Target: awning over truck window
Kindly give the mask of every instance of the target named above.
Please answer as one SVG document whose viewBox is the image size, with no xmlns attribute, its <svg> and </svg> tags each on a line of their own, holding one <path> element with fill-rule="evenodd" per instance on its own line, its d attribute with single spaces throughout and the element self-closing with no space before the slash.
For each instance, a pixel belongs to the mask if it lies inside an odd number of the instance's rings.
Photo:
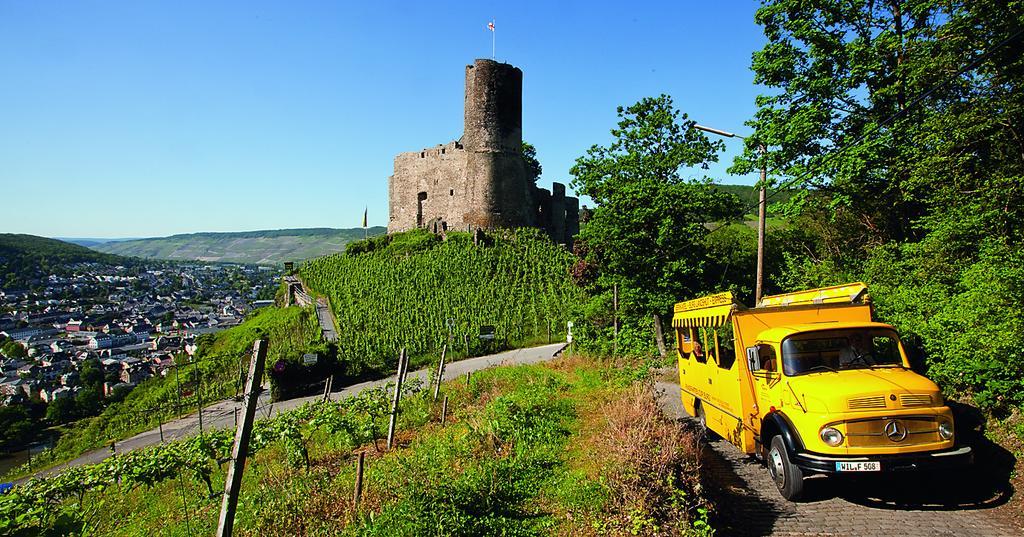
<svg viewBox="0 0 1024 537">
<path fill-rule="evenodd" d="M 673 327 L 680 328 L 694 328 L 698 327 L 715 328 L 719 327 L 725 324 L 733 308 L 733 304 L 724 305 L 711 307 L 676 313 L 673 318 Z"/>
</svg>

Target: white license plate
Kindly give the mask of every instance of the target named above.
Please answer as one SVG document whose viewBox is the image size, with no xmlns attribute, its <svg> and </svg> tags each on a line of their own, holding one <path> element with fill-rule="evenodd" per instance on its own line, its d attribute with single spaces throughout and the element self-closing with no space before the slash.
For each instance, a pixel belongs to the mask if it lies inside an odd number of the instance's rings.
<svg viewBox="0 0 1024 537">
<path fill-rule="evenodd" d="M 841 472 L 876 472 L 881 471 L 880 462 L 874 461 L 868 462 L 836 462 L 836 471 Z"/>
</svg>

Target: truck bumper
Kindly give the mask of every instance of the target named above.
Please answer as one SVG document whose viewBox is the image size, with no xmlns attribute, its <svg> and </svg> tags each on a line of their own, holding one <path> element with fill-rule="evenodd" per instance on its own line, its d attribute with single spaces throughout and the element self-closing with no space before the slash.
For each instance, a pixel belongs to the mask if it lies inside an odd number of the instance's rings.
<svg viewBox="0 0 1024 537">
<path fill-rule="evenodd" d="M 961 468 L 973 463 L 973 451 L 968 445 L 947 450 L 939 451 L 891 455 L 847 456 L 824 455 L 807 452 L 796 453 L 791 456 L 793 462 L 806 473 L 828 474 L 847 473 L 837 471 L 838 463 L 845 462 L 880 462 L 880 473 L 894 472 Z"/>
</svg>

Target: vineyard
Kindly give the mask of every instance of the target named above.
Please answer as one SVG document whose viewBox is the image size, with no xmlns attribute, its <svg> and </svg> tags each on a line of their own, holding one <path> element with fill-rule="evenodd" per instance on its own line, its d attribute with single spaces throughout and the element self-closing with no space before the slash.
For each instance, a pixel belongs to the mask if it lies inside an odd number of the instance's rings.
<svg viewBox="0 0 1024 537">
<path fill-rule="evenodd" d="M 667 422 L 657 411 L 646 363 L 602 363 L 580 356 L 543 365 L 495 368 L 475 373 L 469 383 L 459 379 L 441 387 L 449 401 L 446 423 L 440 419 L 441 406 L 415 377 L 403 387 L 397 446 L 388 451 L 383 442 L 393 385 L 380 386 L 344 400 L 313 403 L 255 423 L 235 521 L 235 535 L 529 535 L 612 534 L 668 534 L 709 535 L 707 503 L 700 494 L 696 443 L 678 424 Z M 226 429 L 189 439 L 115 456 L 99 464 L 71 469 L 58 477 L 32 481 L 0 496 L 0 535 L 210 535 L 215 530 L 232 436 Z M 367 459 L 362 500 L 354 503 L 355 461 L 361 451 Z"/>
<path fill-rule="evenodd" d="M 6 494 L 0 495 L 0 535 L 51 535 L 110 533 L 123 521 L 104 511 L 106 499 L 103 494 L 128 494 L 138 489 L 148 490 L 177 478 L 181 494 L 179 508 L 184 511 L 194 508 L 193 503 L 208 504 L 216 498 L 224 482 L 214 484 L 214 476 L 222 478 L 219 463 L 229 459 L 234 430 L 220 429 L 185 440 L 163 444 L 111 457 L 98 464 L 70 468 L 53 478 L 34 479 Z M 270 419 L 256 421 L 249 452 L 254 454 L 272 445 L 283 450 L 288 467 L 308 469 L 310 461 L 307 446 L 311 436 L 319 431 L 332 435 L 334 446 L 352 448 L 376 440 L 382 435 L 389 406 L 388 396 L 393 384 L 365 391 L 358 396 L 337 401 L 308 404 Z M 415 379 L 402 389 L 409 396 L 421 390 L 422 383 Z M 424 404 L 425 398 L 418 398 L 405 405 L 406 412 L 416 418 L 415 406 Z"/>
<path fill-rule="evenodd" d="M 487 238 L 487 244 L 474 244 L 469 233 L 449 233 L 445 240 L 420 230 L 353 243 L 346 254 L 337 254 L 309 261 L 301 267 L 300 274 L 313 293 L 328 297 L 339 324 L 338 354 L 350 374 L 386 371 L 399 348 L 406 347 L 416 366 L 417 358 L 437 351 L 451 337 L 456 347 L 476 339 L 482 326 L 494 326 L 496 343 L 510 347 L 546 337 L 550 333 L 564 333 L 565 325 L 581 302 L 582 294 L 569 277 L 572 255 L 533 229 L 522 229 Z"/>
</svg>

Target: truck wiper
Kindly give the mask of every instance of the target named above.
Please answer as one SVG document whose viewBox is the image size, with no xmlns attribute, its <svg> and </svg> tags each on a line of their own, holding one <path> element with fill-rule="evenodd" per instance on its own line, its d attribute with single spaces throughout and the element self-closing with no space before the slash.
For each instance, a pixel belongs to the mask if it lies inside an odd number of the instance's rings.
<svg viewBox="0 0 1024 537">
<path fill-rule="evenodd" d="M 839 371 L 826 365 L 820 364 L 821 365 L 816 365 L 804 370 L 804 373 L 808 373 L 820 369 L 822 369 L 836 373 Z"/>
</svg>

